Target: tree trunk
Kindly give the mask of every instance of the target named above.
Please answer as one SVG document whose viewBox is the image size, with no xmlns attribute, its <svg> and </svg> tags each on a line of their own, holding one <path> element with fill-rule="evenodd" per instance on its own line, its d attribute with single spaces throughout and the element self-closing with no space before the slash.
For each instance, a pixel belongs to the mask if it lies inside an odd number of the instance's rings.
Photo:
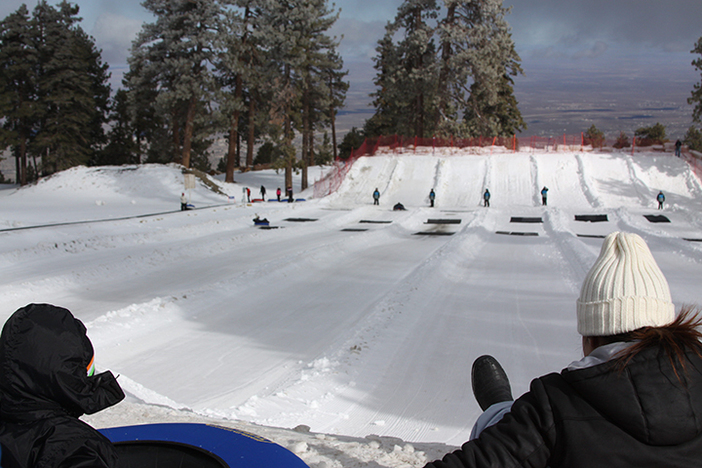
<svg viewBox="0 0 702 468">
<path fill-rule="evenodd" d="M 192 139 L 194 124 L 195 112 L 197 101 L 195 97 L 192 97 L 189 102 L 186 120 L 184 135 L 182 159 L 182 165 L 187 168 L 190 168 L 190 163 Z"/>
<path fill-rule="evenodd" d="M 229 134 L 229 141 L 227 158 L 226 169 L 225 182 L 234 183 L 234 178 L 233 174 L 235 166 L 238 165 L 237 155 L 238 127 L 239 123 L 240 113 L 237 109 L 233 114 Z M 240 76 L 237 76 L 235 84 L 235 102 L 238 103 L 242 95 L 242 81 Z"/>
<path fill-rule="evenodd" d="M 18 178 L 16 175 L 16 179 L 18 179 L 21 186 L 27 185 L 28 182 L 27 177 L 27 140 L 25 134 L 25 130 L 23 126 L 19 133 L 20 142 L 19 167 Z"/>
<path fill-rule="evenodd" d="M 20 180 L 21 166 L 20 160 L 20 156 L 16 154 L 15 157 L 15 167 L 16 165 L 15 172 L 15 183 L 17 184 L 21 184 Z"/>
<path fill-rule="evenodd" d="M 307 169 L 309 161 L 310 147 L 309 148 L 311 120 L 310 111 L 310 102 L 309 91 L 306 86 L 303 95 L 303 123 L 302 146 L 302 151 L 301 160 L 302 164 L 301 185 L 301 190 L 305 190 L 308 186 L 308 173 Z"/>
<path fill-rule="evenodd" d="M 423 79 L 421 78 L 423 71 L 423 58 L 420 53 L 418 60 L 418 70 L 420 70 L 420 74 L 419 82 L 417 87 L 418 93 L 416 100 L 416 109 L 415 114 L 416 118 L 415 123 L 415 136 L 422 138 L 424 137 L 424 98 Z M 416 26 L 418 31 L 420 29 L 423 23 L 421 15 L 421 9 L 417 8 L 415 12 Z"/>
<path fill-rule="evenodd" d="M 249 133 L 247 143 L 247 164 L 253 165 L 254 157 L 255 135 L 255 119 L 256 101 L 252 93 L 249 99 L 249 116 L 248 129 Z"/>
<path fill-rule="evenodd" d="M 238 111 L 235 111 L 232 120 L 229 131 L 228 151 L 226 165 L 225 182 L 232 183 L 234 182 L 234 169 L 237 162 L 237 147 L 238 125 L 239 115 Z"/>
<path fill-rule="evenodd" d="M 451 42 L 449 38 L 444 38 L 444 41 L 442 45 L 441 66 L 441 70 L 439 76 L 438 90 L 439 96 L 439 114 L 437 117 L 436 128 L 439 128 L 438 124 L 442 118 L 447 118 L 446 114 L 449 98 L 449 90 L 448 79 L 450 71 L 449 63 L 452 56 Z M 446 26 L 450 28 L 454 25 L 456 4 L 454 3 L 448 7 L 445 23 Z"/>
<path fill-rule="evenodd" d="M 172 117 L 172 133 L 173 141 L 174 149 L 173 147 L 174 155 L 174 162 L 178 164 L 182 163 L 182 159 L 180 137 L 180 128 L 178 122 L 178 112 L 176 108 L 174 108 L 171 113 Z"/>
</svg>

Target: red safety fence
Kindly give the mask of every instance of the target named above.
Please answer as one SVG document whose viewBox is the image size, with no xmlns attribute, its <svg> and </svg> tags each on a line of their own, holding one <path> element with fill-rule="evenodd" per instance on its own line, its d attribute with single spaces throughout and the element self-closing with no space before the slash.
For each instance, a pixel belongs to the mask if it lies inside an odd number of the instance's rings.
<svg viewBox="0 0 702 468">
<path fill-rule="evenodd" d="M 320 180 L 315 182 L 313 186 L 314 190 L 313 198 L 321 198 L 337 191 L 355 161 L 359 157 L 351 157 L 345 160 L 337 160 L 333 163 L 331 168 Z"/>
<path fill-rule="evenodd" d="M 682 156 L 688 163 L 693 171 L 702 182 L 702 154 L 698 152 L 690 151 L 683 151 Z"/>
<path fill-rule="evenodd" d="M 423 154 L 427 148 L 455 148 L 459 149 L 468 148 L 502 147 L 508 150 L 516 152 L 524 148 L 528 148 L 544 150 L 565 150 L 582 149 L 586 144 L 584 135 L 564 135 L 560 137 L 541 137 L 537 136 L 525 137 L 513 136 L 507 137 L 445 138 L 431 137 L 433 138 L 407 137 L 395 135 L 366 139 L 361 146 L 352 152 L 350 159 L 355 159 L 361 156 L 372 156 L 381 148 L 385 151 L 394 151 L 399 149 L 413 151 L 424 149 Z"/>
</svg>

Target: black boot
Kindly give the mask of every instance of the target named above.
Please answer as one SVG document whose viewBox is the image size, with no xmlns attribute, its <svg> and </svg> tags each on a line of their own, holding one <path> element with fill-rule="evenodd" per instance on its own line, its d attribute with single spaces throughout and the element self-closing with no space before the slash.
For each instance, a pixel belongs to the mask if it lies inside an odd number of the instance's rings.
<svg viewBox="0 0 702 468">
<path fill-rule="evenodd" d="M 483 355 L 475 360 L 472 367 L 471 378 L 473 393 L 480 407 L 484 411 L 493 404 L 513 400 L 509 380 L 504 370 L 494 357 L 487 355 Z"/>
</svg>

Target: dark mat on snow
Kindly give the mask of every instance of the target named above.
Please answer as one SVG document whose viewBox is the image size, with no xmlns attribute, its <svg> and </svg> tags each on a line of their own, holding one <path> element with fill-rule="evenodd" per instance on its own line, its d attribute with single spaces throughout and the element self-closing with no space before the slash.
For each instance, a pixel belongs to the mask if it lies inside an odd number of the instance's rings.
<svg viewBox="0 0 702 468">
<path fill-rule="evenodd" d="M 449 232 L 431 231 L 428 231 L 424 232 L 417 232 L 413 234 L 415 235 L 430 236 L 451 236 L 455 234 L 454 232 Z"/>
<path fill-rule="evenodd" d="M 317 221 L 317 219 L 309 218 L 288 218 L 284 220 L 290 222 L 312 222 Z"/>
<path fill-rule="evenodd" d="M 513 223 L 543 223 L 543 221 L 541 217 L 511 217 L 510 222 Z"/>
<path fill-rule="evenodd" d="M 702 242 L 702 238 L 683 238 L 683 240 L 691 242 Z"/>
<path fill-rule="evenodd" d="M 596 214 L 592 215 L 575 215 L 575 221 L 590 222 L 607 222 L 608 220 L 608 215 L 606 214 Z"/>
<path fill-rule="evenodd" d="M 504 235 L 521 236 L 530 236 L 528 237 L 540 235 L 536 232 L 523 232 L 503 231 L 496 231 L 496 234 Z"/>
<path fill-rule="evenodd" d="M 429 219 L 424 223 L 427 224 L 461 224 L 462 219 Z"/>
<path fill-rule="evenodd" d="M 670 223 L 670 221 L 666 216 L 660 215 L 644 215 L 644 216 L 649 222 L 654 223 Z"/>
<path fill-rule="evenodd" d="M 260 224 L 259 229 L 268 230 L 278 229 L 279 227 L 279 226 L 261 225 Z"/>
<path fill-rule="evenodd" d="M 365 228 L 364 228 L 345 228 L 340 231 L 347 232 L 364 232 L 369 230 Z"/>
<path fill-rule="evenodd" d="M 607 236 L 603 235 L 599 235 L 583 234 L 577 234 L 577 237 L 588 238 L 599 238 L 603 239 Z"/>
<path fill-rule="evenodd" d="M 359 223 L 378 224 L 388 224 L 392 223 L 392 221 L 376 220 L 360 220 Z"/>
</svg>

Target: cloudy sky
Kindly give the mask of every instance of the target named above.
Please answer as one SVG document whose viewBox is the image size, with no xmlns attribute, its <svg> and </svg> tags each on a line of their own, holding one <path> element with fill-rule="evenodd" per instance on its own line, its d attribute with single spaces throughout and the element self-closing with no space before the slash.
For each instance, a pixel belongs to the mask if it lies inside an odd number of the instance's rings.
<svg viewBox="0 0 702 468">
<path fill-rule="evenodd" d="M 659 100 L 662 107 L 684 101 L 700 77 L 690 65 L 695 57 L 689 52 L 702 34 L 702 0 L 505 0 L 504 5 L 513 7 L 507 18 L 526 75 L 517 79 L 515 91 L 520 102 L 529 103 L 551 101 L 555 97 L 564 106 L 571 95 L 573 101 L 600 101 L 599 92 L 611 92 L 621 84 L 623 94 L 635 96 L 639 85 L 640 99 Z M 342 38 L 341 52 L 351 73 L 350 108 L 366 107 L 368 92 L 372 91 L 372 60 L 377 40 L 382 36 L 386 22 L 393 19 L 402 0 L 336 0 L 335 5 L 342 13 L 332 33 Z M 130 44 L 143 23 L 153 21 L 138 0 L 78 0 L 83 29 L 94 37 L 112 71 L 113 89 L 117 87 L 125 68 Z M 4 0 L 0 3 L 0 17 L 4 17 L 25 3 L 32 9 L 36 1 Z M 667 93 L 669 88 L 678 90 L 671 95 L 651 96 L 651 92 Z"/>
</svg>

